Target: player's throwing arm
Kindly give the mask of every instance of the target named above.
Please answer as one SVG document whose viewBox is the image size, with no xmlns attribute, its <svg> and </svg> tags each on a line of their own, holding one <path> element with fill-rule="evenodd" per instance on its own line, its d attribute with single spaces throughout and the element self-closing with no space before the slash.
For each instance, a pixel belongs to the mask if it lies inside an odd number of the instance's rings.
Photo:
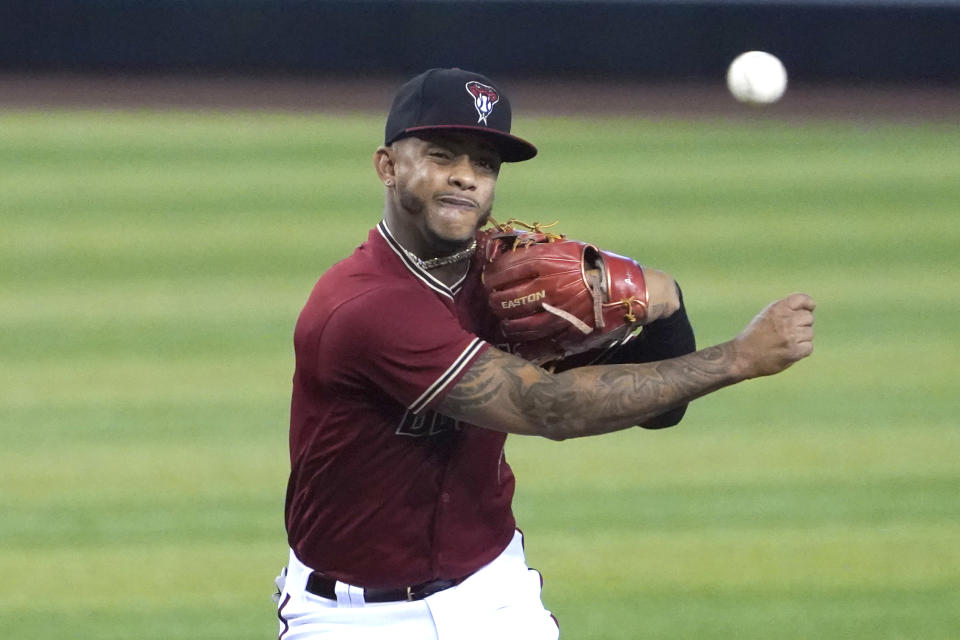
<svg viewBox="0 0 960 640">
<path fill-rule="evenodd" d="M 807 294 L 796 293 L 768 305 L 732 340 L 676 358 L 653 363 L 587 366 L 553 374 L 515 355 L 493 348 L 481 355 L 439 406 L 441 412 L 465 422 L 518 434 L 539 435 L 558 440 L 616 431 L 640 424 L 677 406 L 724 387 L 749 379 L 776 374 L 812 353 L 815 303 Z M 648 308 L 676 308 L 674 287 L 650 282 L 652 273 L 648 270 Z M 654 278 L 670 278 L 660 271 Z"/>
</svg>

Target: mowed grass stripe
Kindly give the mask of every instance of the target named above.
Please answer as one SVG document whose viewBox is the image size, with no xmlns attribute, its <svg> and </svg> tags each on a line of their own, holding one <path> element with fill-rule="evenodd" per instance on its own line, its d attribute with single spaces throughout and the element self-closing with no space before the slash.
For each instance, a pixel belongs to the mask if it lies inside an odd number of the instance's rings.
<svg viewBox="0 0 960 640">
<path fill-rule="evenodd" d="M 256 220 L 237 220 L 226 214 L 218 220 L 142 219 L 127 215 L 112 225 L 92 225 L 88 222 L 59 225 L 51 231 L 39 222 L 13 227 L 0 243 L 5 250 L 0 262 L 9 272 L 16 269 L 19 276 L 39 283 L 63 279 L 137 279 L 151 274 L 187 277 L 239 274 L 263 275 L 288 273 L 315 265 L 318 271 L 340 256 L 338 252 L 362 241 L 369 219 L 357 215 L 335 226 L 327 215 L 274 215 L 268 212 Z M 661 216 L 635 213 L 620 220 L 624 232 L 617 235 L 615 225 L 593 233 L 622 252 L 646 254 L 691 269 L 741 269 L 761 261 L 774 270 L 860 269 L 878 271 L 895 261 L 899 266 L 924 269 L 937 259 L 945 266 L 955 264 L 953 251 L 960 239 L 948 212 L 940 210 L 911 218 L 917 230 L 906 234 L 900 212 L 838 220 L 819 215 L 781 215 L 777 212 L 741 213 L 732 224 L 729 218 L 694 215 L 661 220 Z M 553 219 L 561 219 L 583 238 L 590 216 L 581 211 L 565 216 L 558 212 Z M 681 248 L 666 251 L 680 238 L 686 239 Z M 784 260 L 783 251 L 789 251 L 789 261 Z"/>
<path fill-rule="evenodd" d="M 22 363 L 17 369 L 7 368 L 0 370 L 0 380 L 9 394 L 3 404 L 13 408 L 84 400 L 91 406 L 101 406 L 126 400 L 150 403 L 162 399 L 190 402 L 203 399 L 216 402 L 232 398 L 255 397 L 262 401 L 273 399 L 281 388 L 287 390 L 292 373 L 292 348 L 288 347 L 282 357 L 267 359 L 235 355 L 228 359 L 209 353 L 171 358 L 143 353 L 112 358 L 104 357 L 88 361 L 82 354 L 75 360 L 68 359 L 58 362 Z"/>
<path fill-rule="evenodd" d="M 20 371 L 4 369 L 0 378 L 7 394 L 0 408 L 4 415 L 25 415 L 29 425 L 29 410 L 42 414 L 45 408 L 73 407 L 71 417 L 83 422 L 84 410 L 106 407 L 150 407 L 162 402 L 223 404 L 235 400 L 245 405 L 249 399 L 280 404 L 278 396 L 286 396 L 293 368 L 289 345 L 277 346 L 285 352 L 285 357 L 258 359 L 225 356 L 216 363 L 208 362 L 209 352 L 194 359 L 187 357 L 162 358 L 146 354 L 138 358 L 110 359 L 105 357 L 90 361 L 69 361 L 50 366 L 43 362 L 23 365 Z M 940 352 L 938 360 L 920 362 L 891 381 L 887 371 L 898 366 L 895 358 L 865 360 L 860 363 L 870 373 L 850 384 L 834 386 L 816 376 L 831 373 L 823 369 L 796 376 L 793 384 L 782 381 L 744 392 L 727 391 L 710 400 L 693 404 L 686 421 L 693 429 L 722 424 L 737 430 L 803 424 L 832 426 L 865 432 L 886 425 L 937 425 L 946 429 L 955 426 L 955 394 L 951 379 L 955 361 Z M 855 376 L 855 366 L 846 364 L 841 375 Z M 796 386 L 810 377 L 816 382 L 800 388 Z M 940 376 L 935 383 L 925 383 L 929 375 Z M 818 400 L 811 406 L 811 395 Z"/>
<path fill-rule="evenodd" d="M 845 483 L 855 486 L 872 477 L 896 479 L 957 477 L 956 459 L 960 449 L 960 435 L 947 424 L 922 424 L 907 433 L 896 423 L 852 425 L 817 421 L 801 422 L 794 417 L 789 427 L 782 424 L 763 425 L 762 418 L 754 418 L 755 424 L 745 424 L 750 405 L 740 405 L 742 427 L 738 423 L 714 419 L 711 411 L 691 409 L 690 424 L 678 427 L 673 433 L 632 431 L 598 438 L 543 446 L 533 438 L 512 439 L 508 457 L 521 482 L 532 491 L 573 491 L 586 488 L 625 490 L 628 497 L 640 487 L 705 487 L 742 486 L 754 481 L 764 484 L 791 481 Z M 556 463 L 543 465 L 545 456 Z"/>
<path fill-rule="evenodd" d="M 82 279 L 41 283 L 18 280 L 0 288 L 7 313 L 0 320 L 0 326 L 14 326 L 19 323 L 60 321 L 57 314 L 68 308 L 78 321 L 119 320 L 163 321 L 182 317 L 186 326 L 209 317 L 213 323 L 235 314 L 277 318 L 295 315 L 319 274 L 310 260 L 304 260 L 304 271 L 288 275 L 245 276 L 237 273 L 161 274 L 137 277 Z M 687 281 L 681 280 L 693 321 L 711 329 L 728 330 L 720 321 L 753 312 L 758 298 L 783 292 L 784 286 L 804 287 L 825 304 L 821 312 L 841 320 L 834 328 L 845 334 L 858 327 L 856 334 L 845 337 L 871 339 L 871 333 L 860 330 L 856 321 L 868 314 L 870 331 L 896 327 L 905 329 L 917 322 L 931 325 L 946 324 L 948 313 L 956 308 L 954 293 L 956 279 L 950 265 L 937 262 L 925 269 L 900 269 L 888 272 L 857 266 L 840 272 L 834 265 L 798 270 L 786 266 L 772 267 L 748 280 L 745 274 L 714 271 L 700 277 L 695 267 L 682 266 Z M 872 286 L 882 286 L 883 299 L 893 306 L 914 303 L 917 308 L 909 313 L 876 314 L 873 301 L 863 296 L 863 280 L 872 279 Z M 927 336 L 918 331 L 915 339 L 923 341 Z"/>
<path fill-rule="evenodd" d="M 915 528 L 954 527 L 958 501 L 952 476 L 944 474 L 939 477 L 929 473 L 923 477 L 896 478 L 866 475 L 860 483 L 834 479 L 747 480 L 738 484 L 724 480 L 716 486 L 692 483 L 681 487 L 656 483 L 612 488 L 588 486 L 561 491 L 535 487 L 522 492 L 516 507 L 526 529 L 565 532 L 575 536 L 696 534 L 703 531 L 732 533 L 739 531 L 752 536 L 775 537 L 770 531 L 807 532 L 813 539 L 832 529 L 865 529 L 878 536 L 905 529 L 904 536 Z M 174 492 L 152 491 L 149 503 L 142 499 L 143 488 L 122 473 L 115 475 L 130 487 L 119 493 L 109 491 L 66 497 L 49 493 L 42 500 L 12 496 L 4 500 L 4 511 L 11 521 L 0 540 L 6 550 L 46 547 L 83 549 L 105 544 L 150 544 L 160 541 L 256 540 L 268 535 L 282 539 L 282 525 L 274 512 L 279 506 L 276 494 L 267 484 L 250 485 L 235 470 L 223 476 L 240 480 L 232 492 L 211 493 L 216 488 L 200 487 L 186 500 L 179 488 Z M 259 466 L 264 478 L 277 479 L 276 469 Z"/>
<path fill-rule="evenodd" d="M 807 530 L 712 529 L 706 541 L 702 532 L 591 531 L 584 533 L 568 530 L 553 536 L 534 536 L 541 548 L 531 554 L 531 561 L 552 579 L 555 591 L 576 591 L 572 586 L 579 580 L 595 581 L 594 596 L 615 595 L 622 589 L 640 593 L 724 588 L 737 589 L 857 589 L 868 583 L 879 588 L 924 589 L 960 587 L 956 578 L 960 557 L 953 543 L 960 532 L 957 523 L 858 527 L 833 526 Z M 96 587 L 112 579 L 125 591 L 108 595 L 120 605 L 143 595 L 174 603 L 185 594 L 166 590 L 179 586 L 199 597 L 208 587 L 213 598 L 231 588 L 220 579 L 243 576 L 240 585 L 269 584 L 269 557 L 278 558 L 277 547 L 250 540 L 193 540 L 168 529 L 153 539 L 131 544 L 108 544 L 98 549 L 80 547 L 83 551 L 45 548 L 35 571 L 57 571 L 72 583 L 48 591 L 69 608 L 105 600 Z M 222 574 L 190 577 L 177 568 L 182 561 L 194 559 Z M 154 566 L 153 582 L 139 583 L 130 573 L 131 560 Z M 15 576 L 27 568 L 22 554 L 1 554 L 0 563 Z M 227 549 L 238 553 L 244 546 L 250 549 L 246 568 L 228 566 Z M 5 596 L 4 604 L 11 605 L 39 595 L 28 586 Z M 592 552 L 579 555 L 569 553 L 570 543 Z M 160 565 L 164 559 L 178 561 L 177 565 Z M 563 563 L 551 562 L 549 557 L 563 557 Z M 260 576 L 253 575 L 256 568 L 263 568 Z M 877 564 L 876 557 L 889 559 Z"/>
<path fill-rule="evenodd" d="M 141 446 L 149 450 L 155 443 L 164 446 L 218 446 L 225 442 L 249 443 L 256 442 L 266 449 L 286 452 L 286 423 L 289 410 L 289 399 L 280 396 L 282 383 L 277 383 L 269 400 L 255 394 L 233 395 L 218 400 L 208 395 L 191 400 L 175 397 L 163 397 L 152 401 L 136 396 L 103 404 L 83 397 L 44 403 L 23 403 L 23 407 L 3 407 L 0 418 L 6 427 L 8 453 L 22 462 L 10 465 L 14 469 L 42 468 L 44 456 L 89 447 L 132 447 Z M 117 463 L 123 465 L 124 456 L 117 453 Z M 11 473 L 10 483 L 21 476 Z"/>
<path fill-rule="evenodd" d="M 552 207 L 559 201 L 580 207 L 602 189 L 606 211 L 617 211 L 620 198 L 635 212 L 638 187 L 646 202 L 665 202 L 671 210 L 694 204 L 689 198 L 705 198 L 710 208 L 774 197 L 782 207 L 803 208 L 805 200 L 843 207 L 842 195 L 858 210 L 867 196 L 875 207 L 899 201 L 912 207 L 935 199 L 945 205 L 957 175 L 956 128 L 879 126 L 871 129 L 757 126 L 742 123 L 695 127 L 638 121 L 609 123 L 546 120 L 531 122 L 531 132 L 550 126 L 539 162 L 514 170 L 523 178 L 520 189 L 535 203 L 549 192 Z M 356 202 L 358 192 L 370 204 L 368 167 L 374 139 L 365 153 L 357 149 L 371 121 L 367 119 L 289 117 L 248 114 L 225 116 L 195 115 L 188 126 L 167 114 L 121 115 L 108 131 L 89 127 L 90 114 L 66 115 L 57 130 L 60 136 L 42 135 L 45 122 L 35 117 L 13 114 L 0 121 L 9 137 L 10 170 L 4 198 L 31 208 L 46 208 L 35 197 L 55 193 L 59 184 L 78 197 L 61 205 L 85 200 L 75 189 L 90 190 L 86 195 L 110 199 L 129 190 L 130 202 L 149 209 L 160 199 L 189 195 L 184 203 L 225 204 L 265 192 L 277 203 L 298 192 L 331 203 Z M 582 172 L 614 163 L 630 157 L 632 168 L 643 172 L 640 186 L 635 171 L 594 171 L 584 190 Z M 500 197 L 514 196 L 507 176 Z M 48 166 L 55 180 L 37 173 Z M 883 152 L 898 147 L 898 155 Z M 303 198 L 288 202 L 303 206 Z M 164 136 L 154 135 L 166 125 Z"/>
<path fill-rule="evenodd" d="M 226 539 L 186 543 L 174 535 L 167 540 L 152 541 L 148 544 L 107 545 L 97 549 L 85 549 L 81 555 L 70 549 L 47 549 L 30 560 L 22 554 L 0 554 L 0 564 L 6 575 L 34 575 L 48 581 L 47 598 L 56 597 L 56 610 L 68 612 L 113 607 L 119 609 L 132 606 L 148 611 L 160 607 L 183 606 L 202 598 L 211 609 L 234 598 L 238 587 L 251 592 L 258 590 L 265 603 L 261 608 L 269 615 L 273 578 L 286 561 L 286 554 L 273 541 L 238 541 Z M 0 609 L 28 606 L 43 594 L 22 583 L 20 589 L 4 588 Z M 58 576 L 61 585 L 54 584 Z M 252 597 L 247 603 L 257 602 Z"/>
<path fill-rule="evenodd" d="M 633 432 L 577 447 L 572 443 L 545 448 L 532 439 L 514 439 L 507 456 L 521 482 L 521 499 L 525 492 L 622 492 L 628 497 L 651 488 L 699 488 L 705 491 L 744 490 L 753 482 L 763 485 L 837 483 L 871 492 L 870 482 L 948 481 L 956 476 L 960 437 L 944 425 L 919 425 L 907 435 L 892 425 L 866 425 L 858 429 L 831 424 L 803 429 L 757 428 L 739 435 L 734 424 L 710 424 L 701 416 L 691 421 L 700 430 L 659 435 Z M 214 422 L 208 427 L 214 437 L 203 438 L 204 422 L 195 423 L 197 438 L 179 441 L 161 437 L 156 422 L 115 424 L 114 429 L 129 431 L 116 442 L 52 437 L 42 451 L 9 450 L 1 455 L 7 497 L 27 501 L 35 494 L 40 501 L 63 498 L 57 490 L 68 490 L 68 496 L 141 495 L 141 491 L 175 492 L 190 487 L 192 492 L 229 492 L 238 487 L 237 480 L 256 485 L 259 472 L 285 464 L 285 430 L 274 424 L 259 424 L 270 412 L 257 413 L 238 433 L 244 437 L 229 441 L 229 424 Z M 149 446 L 139 450 L 129 434 L 140 430 Z M 41 465 L 50 455 L 65 464 Z M 550 469 L 539 469 L 544 456 L 550 456 Z M 218 476 L 239 478 L 217 482 Z M 957 508 L 957 497 L 946 505 Z M 124 478 L 123 482 L 111 483 L 111 478 Z"/>
<path fill-rule="evenodd" d="M 559 612 L 563 637 L 598 637 L 598 631 L 620 623 L 614 633 L 601 632 L 599 637 L 670 639 L 679 638 L 764 640 L 771 637 L 800 640 L 816 637 L 867 637 L 884 640 L 920 637 L 930 640 L 954 640 L 957 619 L 942 613 L 960 610 L 960 599 L 954 589 L 876 589 L 869 591 L 835 589 L 827 591 L 775 590 L 723 590 L 686 590 L 639 594 L 621 591 L 621 598 L 595 597 L 588 610 L 574 618 Z M 137 629 L 137 638 L 161 640 L 171 637 L 189 637 L 202 628 L 206 638 L 213 640 L 261 639 L 276 633 L 275 624 L 263 621 L 263 603 L 245 604 L 225 597 L 216 602 L 217 615 L 211 616 L 209 603 L 204 598 L 164 606 L 147 599 L 134 607 L 118 607 L 108 604 L 53 611 L 39 617 L 32 608 L 7 610 L 0 620 L 0 632 L 8 629 L 34 637 L 46 637 L 61 629 L 74 629 L 74 636 L 109 640 L 129 638 L 129 629 Z M 583 594 L 571 594 L 561 602 L 564 608 L 577 608 L 584 602 Z M 632 614 L 627 626 L 621 623 L 625 609 Z"/>
<path fill-rule="evenodd" d="M 886 640 L 921 638 L 928 640 L 954 640 L 959 619 L 952 613 L 960 609 L 960 596 L 953 586 L 930 589 L 898 588 L 849 589 L 791 589 L 664 589 L 653 592 L 619 588 L 614 595 L 607 590 L 591 594 L 588 608 L 583 606 L 586 599 L 582 594 L 570 593 L 555 596 L 563 637 L 628 638 L 722 640 L 733 638 L 746 640 L 832 638 L 868 638 Z M 613 621 L 624 621 L 624 611 L 630 611 L 628 621 L 612 633 L 607 632 Z M 577 610 L 577 617 L 563 616 L 563 610 Z M 546 589 L 551 589 L 548 576 Z"/>
<path fill-rule="evenodd" d="M 2 201 L 6 214 L 32 218 L 38 215 L 51 219 L 99 219 L 131 213 L 161 215 L 175 210 L 197 215 L 257 208 L 309 210 L 320 200 L 355 207 L 356 195 L 369 182 L 361 169 L 369 170 L 377 131 L 359 118 L 346 122 L 339 119 L 282 115 L 232 114 L 114 113 L 55 112 L 48 114 L 13 113 L 0 116 L 5 152 L 0 158 Z M 366 136 L 370 153 L 356 154 L 354 145 Z M 375 196 L 367 195 L 371 205 Z"/>
<path fill-rule="evenodd" d="M 701 531 L 678 532 L 612 531 L 592 531 L 581 534 L 570 530 L 537 540 L 542 549 L 535 554 L 543 568 L 562 585 L 574 584 L 577 575 L 593 576 L 598 583 L 595 593 L 615 595 L 622 585 L 641 594 L 645 591 L 730 588 L 735 589 L 857 589 L 868 583 L 880 587 L 930 589 L 959 586 L 960 554 L 953 543 L 960 531 L 956 523 L 856 527 L 830 526 L 810 530 L 712 529 L 706 542 Z M 568 547 L 572 540 L 594 551 L 557 564 L 546 559 Z M 887 558 L 884 563 L 875 562 L 878 557 Z"/>
</svg>

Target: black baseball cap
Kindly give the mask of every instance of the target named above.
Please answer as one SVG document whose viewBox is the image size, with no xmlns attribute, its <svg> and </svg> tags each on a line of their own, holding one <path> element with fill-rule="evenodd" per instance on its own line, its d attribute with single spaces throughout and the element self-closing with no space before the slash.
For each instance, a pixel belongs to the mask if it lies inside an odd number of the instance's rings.
<svg viewBox="0 0 960 640">
<path fill-rule="evenodd" d="M 480 74 L 456 68 L 449 69 L 433 68 L 415 77 L 402 86 L 395 97 L 385 126 L 385 146 L 421 131 L 442 130 L 454 130 L 481 133 L 497 147 L 503 162 L 517 162 L 533 158 L 538 150 L 531 143 L 510 134 L 511 122 L 511 109 L 508 99 L 491 80 Z"/>
</svg>

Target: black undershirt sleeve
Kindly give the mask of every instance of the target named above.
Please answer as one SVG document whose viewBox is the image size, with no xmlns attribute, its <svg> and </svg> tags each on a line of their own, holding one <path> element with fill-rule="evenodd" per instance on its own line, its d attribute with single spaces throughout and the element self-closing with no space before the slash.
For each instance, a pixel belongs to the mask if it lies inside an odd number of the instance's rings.
<svg viewBox="0 0 960 640">
<path fill-rule="evenodd" d="M 684 355 L 696 351 L 695 336 L 684 306 L 682 292 L 678 286 L 680 308 L 672 315 L 645 326 L 638 336 L 617 348 L 604 359 L 605 364 L 642 363 L 660 361 Z M 654 418 L 641 426 L 648 429 L 658 429 L 673 426 L 679 423 L 688 407 L 686 403 Z"/>
</svg>

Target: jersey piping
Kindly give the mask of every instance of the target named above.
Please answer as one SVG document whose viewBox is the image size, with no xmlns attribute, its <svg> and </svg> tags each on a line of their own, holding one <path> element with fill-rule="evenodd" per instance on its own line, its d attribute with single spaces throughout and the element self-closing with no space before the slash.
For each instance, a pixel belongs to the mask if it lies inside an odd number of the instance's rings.
<svg viewBox="0 0 960 640">
<path fill-rule="evenodd" d="M 448 369 L 422 394 L 407 408 L 414 414 L 419 413 L 437 397 L 451 380 L 455 379 L 472 360 L 479 350 L 483 348 L 485 342 L 479 338 L 475 338 Z"/>
<path fill-rule="evenodd" d="M 376 227 L 378 231 L 384 238 L 389 246 L 398 256 L 409 271 L 428 287 L 437 293 L 452 300 L 454 296 L 460 289 L 466 278 L 466 274 L 452 285 L 448 286 L 423 269 L 412 260 L 400 243 L 396 240 L 387 226 L 385 221 L 381 220 Z"/>
</svg>

